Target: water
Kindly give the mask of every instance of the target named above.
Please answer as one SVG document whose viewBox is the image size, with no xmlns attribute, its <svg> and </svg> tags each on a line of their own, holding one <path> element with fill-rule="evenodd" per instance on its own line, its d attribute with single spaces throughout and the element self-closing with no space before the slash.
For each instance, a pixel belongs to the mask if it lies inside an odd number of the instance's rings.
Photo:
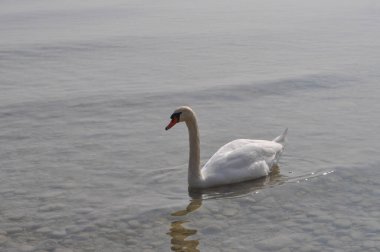
<svg viewBox="0 0 380 252">
<path fill-rule="evenodd" d="M 71 1 L 2 1 L 0 12 L 0 200 L 0 251 L 326 251 L 377 251 L 380 246 L 379 181 L 379 126 L 380 6 L 377 1 L 243 1 L 113 1 Z M 188 141 L 185 126 L 180 124 L 168 132 L 164 130 L 171 114 L 178 105 L 190 105 L 198 113 L 201 138 L 201 158 L 204 163 L 222 144 L 237 138 L 272 139 L 289 127 L 289 143 L 277 169 L 268 178 L 189 194 L 186 180 Z"/>
</svg>

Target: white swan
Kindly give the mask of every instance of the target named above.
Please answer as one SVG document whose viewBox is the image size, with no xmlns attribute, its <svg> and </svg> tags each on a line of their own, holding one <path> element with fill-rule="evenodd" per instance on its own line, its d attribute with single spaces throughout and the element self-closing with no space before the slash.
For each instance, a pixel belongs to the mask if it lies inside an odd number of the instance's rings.
<svg viewBox="0 0 380 252">
<path fill-rule="evenodd" d="M 205 188 L 234 183 L 254 179 L 268 175 L 271 169 L 278 161 L 282 152 L 283 152 L 287 134 L 287 128 L 283 133 L 272 141 L 262 140 L 238 139 L 228 143 L 221 147 L 207 162 L 201 170 L 200 167 L 200 149 L 199 134 L 196 116 L 192 109 L 186 106 L 182 106 L 175 110 L 171 117 L 171 122 L 167 125 L 165 129 L 169 129 L 179 122 L 186 122 L 189 134 L 189 143 L 190 147 L 188 173 L 188 183 L 190 188 Z"/>
</svg>

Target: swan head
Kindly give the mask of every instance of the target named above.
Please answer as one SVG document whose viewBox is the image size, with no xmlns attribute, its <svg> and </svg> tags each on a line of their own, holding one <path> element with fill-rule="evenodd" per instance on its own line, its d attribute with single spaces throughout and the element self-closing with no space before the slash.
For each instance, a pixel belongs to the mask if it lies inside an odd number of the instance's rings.
<svg viewBox="0 0 380 252">
<path fill-rule="evenodd" d="M 169 130 L 171 128 L 176 124 L 180 122 L 184 122 L 192 120 L 195 118 L 195 114 L 191 108 L 187 106 L 183 106 L 178 108 L 177 108 L 170 117 L 171 121 L 170 122 L 165 128 L 165 130 Z"/>
</svg>

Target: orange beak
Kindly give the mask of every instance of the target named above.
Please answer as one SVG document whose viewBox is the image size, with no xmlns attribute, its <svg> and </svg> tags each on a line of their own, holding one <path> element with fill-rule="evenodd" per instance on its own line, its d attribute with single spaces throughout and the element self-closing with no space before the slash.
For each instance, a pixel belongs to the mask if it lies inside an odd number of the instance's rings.
<svg viewBox="0 0 380 252">
<path fill-rule="evenodd" d="M 169 130 L 171 128 L 176 124 L 178 123 L 178 119 L 177 118 L 173 118 L 169 124 L 165 127 L 165 130 Z"/>
</svg>

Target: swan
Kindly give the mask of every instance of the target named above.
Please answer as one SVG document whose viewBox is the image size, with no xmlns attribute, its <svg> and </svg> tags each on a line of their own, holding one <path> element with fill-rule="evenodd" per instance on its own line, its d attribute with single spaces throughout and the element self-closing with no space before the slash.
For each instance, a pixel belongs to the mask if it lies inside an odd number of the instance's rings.
<svg viewBox="0 0 380 252">
<path fill-rule="evenodd" d="M 207 188 L 241 182 L 267 176 L 270 172 L 272 167 L 277 164 L 284 149 L 287 135 L 287 127 L 282 134 L 271 141 L 265 140 L 239 139 L 230 142 L 221 147 L 206 163 L 201 169 L 200 166 L 200 146 L 199 133 L 196 114 L 189 106 L 181 106 L 174 111 L 170 118 L 170 122 L 164 130 L 168 130 L 180 122 L 185 122 L 188 129 L 190 150 L 189 151 L 188 182 L 189 188 Z"/>
</svg>

